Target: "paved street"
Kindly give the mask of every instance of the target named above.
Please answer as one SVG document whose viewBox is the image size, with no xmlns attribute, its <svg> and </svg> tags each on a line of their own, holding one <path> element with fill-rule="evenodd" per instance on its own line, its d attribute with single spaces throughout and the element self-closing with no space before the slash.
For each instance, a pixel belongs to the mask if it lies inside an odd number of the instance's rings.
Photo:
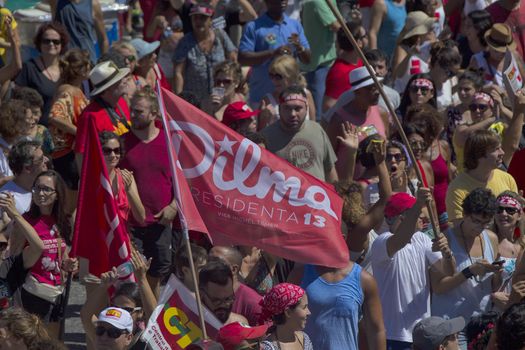
<svg viewBox="0 0 525 350">
<path fill-rule="evenodd" d="M 86 350 L 85 335 L 80 318 L 80 310 L 85 301 L 85 288 L 79 284 L 77 280 L 72 282 L 72 287 L 69 298 L 69 305 L 67 311 L 66 327 L 65 342 L 69 349 L 78 350 Z"/>
</svg>

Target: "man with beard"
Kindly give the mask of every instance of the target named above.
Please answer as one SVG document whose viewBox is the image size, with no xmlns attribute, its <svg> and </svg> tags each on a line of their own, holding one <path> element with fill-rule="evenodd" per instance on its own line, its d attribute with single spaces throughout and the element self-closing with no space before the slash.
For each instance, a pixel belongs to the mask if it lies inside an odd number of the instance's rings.
<svg viewBox="0 0 525 350">
<path fill-rule="evenodd" d="M 151 287 L 158 298 L 161 279 L 169 273 L 172 263 L 172 223 L 177 213 L 177 209 L 173 194 L 168 152 L 164 136 L 160 129 L 155 125 L 155 121 L 159 114 L 159 108 L 156 95 L 151 88 L 147 87 L 135 93 L 131 101 L 131 117 L 132 125 L 131 132 L 124 136 L 126 154 L 121 162 L 121 166 L 133 172 L 141 199 L 146 211 L 146 218 L 143 224 L 134 221 L 131 216 L 132 232 L 135 243 L 147 258 L 153 258 L 147 277 Z"/>
<path fill-rule="evenodd" d="M 341 152 L 345 151 L 345 147 L 342 147 L 340 142 L 344 137 L 344 129 L 342 125 L 347 122 L 358 128 L 359 143 L 370 135 L 377 134 L 388 140 L 389 130 L 388 114 L 378 106 L 379 96 L 379 91 L 375 85 L 372 77 L 366 67 L 360 67 L 350 71 L 350 78 L 351 90 L 355 96 L 351 101 L 337 109 L 333 110 L 333 114 L 329 119 L 325 119 L 325 130 L 334 149 L 339 158 L 343 159 Z M 359 178 L 363 171 L 363 167 L 356 167 L 354 178 Z M 342 177 L 342 168 L 338 162 L 338 168 L 339 176 Z"/>
<path fill-rule="evenodd" d="M 330 182 L 334 182 L 338 179 L 334 164 L 336 160 L 336 157 L 325 132 L 317 123 L 306 119 L 308 112 L 308 105 L 306 95 L 304 88 L 297 86 L 290 86 L 281 93 L 279 106 L 280 120 L 263 129 L 261 132 L 267 140 L 267 149 L 299 168 L 324 181 Z"/>
<path fill-rule="evenodd" d="M 211 257 L 203 268 L 199 271 L 199 284 L 200 298 L 202 302 L 217 318 L 221 322 L 225 325 L 230 323 L 237 322 L 248 324 L 247 319 L 242 315 L 231 312 L 235 300 L 235 296 L 233 286 L 233 277 L 232 272 L 229 266 L 219 258 Z"/>
<path fill-rule="evenodd" d="M 486 130 L 478 130 L 473 132 L 469 135 L 465 144 L 464 153 L 464 167 L 465 171 L 461 172 L 449 185 L 446 195 L 446 207 L 449 219 L 456 226 L 462 221 L 463 215 L 463 210 L 462 205 L 463 201 L 471 191 L 477 188 L 485 188 L 491 190 L 495 197 L 507 190 L 518 192 L 516 182 L 512 176 L 498 168 L 502 164 L 504 153 L 501 146 L 501 140 L 499 136 L 492 131 Z"/>
</svg>

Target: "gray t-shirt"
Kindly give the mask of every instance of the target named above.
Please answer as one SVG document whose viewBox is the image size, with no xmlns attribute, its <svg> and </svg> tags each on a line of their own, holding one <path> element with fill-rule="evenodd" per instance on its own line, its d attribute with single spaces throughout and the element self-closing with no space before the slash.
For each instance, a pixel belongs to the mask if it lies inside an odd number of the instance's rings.
<svg viewBox="0 0 525 350">
<path fill-rule="evenodd" d="M 335 164 L 337 158 L 326 133 L 318 123 L 306 119 L 302 128 L 296 133 L 290 132 L 283 129 L 279 121 L 272 124 L 262 130 L 262 134 L 267 138 L 268 150 L 291 163 L 291 164 L 326 182 L 326 175 Z"/>
</svg>

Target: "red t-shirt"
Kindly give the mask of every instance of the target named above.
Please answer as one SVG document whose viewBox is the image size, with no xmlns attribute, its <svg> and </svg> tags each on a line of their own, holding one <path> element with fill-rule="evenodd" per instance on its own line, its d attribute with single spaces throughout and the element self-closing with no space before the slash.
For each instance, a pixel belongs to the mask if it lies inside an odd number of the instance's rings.
<svg viewBox="0 0 525 350">
<path fill-rule="evenodd" d="M 520 56 L 524 58 L 525 46 L 525 7 L 523 3 L 521 5 L 517 10 L 511 11 L 503 8 L 498 2 L 494 2 L 489 6 L 485 9 L 490 13 L 493 23 L 505 23 L 511 28 L 512 32 L 513 38 L 517 45 L 516 49 Z"/>
<path fill-rule="evenodd" d="M 141 200 L 145 208 L 146 216 L 145 225 L 158 222 L 153 216 L 169 204 L 173 198 L 172 180 L 167 147 L 162 129 L 158 136 L 148 143 L 144 143 L 131 132 L 125 134 L 123 138 L 126 152 L 125 157 L 121 160 L 120 167 L 132 171 L 136 182 Z M 139 226 L 134 220 L 130 215 L 130 223 L 135 226 Z"/>
<path fill-rule="evenodd" d="M 239 287 L 235 293 L 235 300 L 231 310 L 235 313 L 240 314 L 246 317 L 251 327 L 252 326 L 256 326 L 258 323 L 261 312 L 262 312 L 261 307 L 259 304 L 262 298 L 256 291 L 249 287 L 241 283 Z"/>
<path fill-rule="evenodd" d="M 349 75 L 351 71 L 363 65 L 362 61 L 360 59 L 356 65 L 347 62 L 341 59 L 336 59 L 333 65 L 330 69 L 327 75 L 326 82 L 326 86 L 325 95 L 330 97 L 336 99 L 344 92 L 351 88 Z"/>
<path fill-rule="evenodd" d="M 510 164 L 508 169 L 508 173 L 513 176 L 516 182 L 518 190 L 525 191 L 525 173 L 523 170 L 523 164 L 525 164 L 525 149 L 515 152 L 513 156 Z"/>
<path fill-rule="evenodd" d="M 76 153 L 82 153 L 84 152 L 88 129 L 88 125 L 89 118 L 94 118 L 97 132 L 107 131 L 111 131 L 119 135 L 125 134 L 129 131 L 126 126 L 119 122 L 117 126 L 113 124 L 110 117 L 105 109 L 96 101 L 92 101 L 83 111 L 79 118 L 77 132 L 74 149 Z M 122 97 L 118 102 L 119 107 L 115 108 L 116 113 L 121 117 L 125 117 L 130 125 L 130 112 L 127 103 Z"/>
</svg>

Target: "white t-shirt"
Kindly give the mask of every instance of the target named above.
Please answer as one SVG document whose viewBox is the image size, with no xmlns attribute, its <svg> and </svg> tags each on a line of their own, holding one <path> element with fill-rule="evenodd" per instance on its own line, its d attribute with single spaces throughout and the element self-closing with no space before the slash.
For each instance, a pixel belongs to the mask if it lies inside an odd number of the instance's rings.
<svg viewBox="0 0 525 350">
<path fill-rule="evenodd" d="M 32 199 L 32 195 L 31 191 L 27 191 L 19 186 L 13 181 L 10 181 L 0 188 L 0 192 L 8 192 L 12 194 L 14 198 L 17 211 L 21 214 L 25 213 L 29 210 L 31 203 Z"/>
<path fill-rule="evenodd" d="M 371 253 L 371 259 L 374 276 L 377 282 L 383 311 L 383 316 L 388 340 L 394 340 L 406 342 L 412 342 L 412 330 L 415 324 L 423 318 L 430 317 L 430 283 L 427 277 L 429 267 L 442 258 L 441 252 L 432 252 L 432 242 L 428 236 L 418 231 L 413 235 L 410 243 L 390 257 L 388 256 L 386 242 L 394 234 L 386 232 L 378 236 L 372 244 Z"/>
</svg>

